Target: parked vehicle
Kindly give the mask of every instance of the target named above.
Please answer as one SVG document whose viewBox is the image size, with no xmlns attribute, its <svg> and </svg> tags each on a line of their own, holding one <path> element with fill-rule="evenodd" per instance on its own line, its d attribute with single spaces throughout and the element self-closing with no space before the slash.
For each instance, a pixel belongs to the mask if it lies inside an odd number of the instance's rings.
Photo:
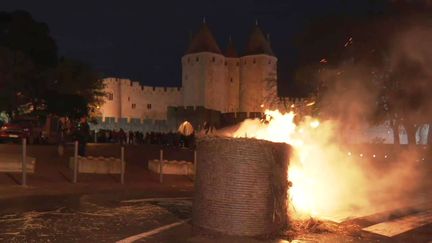
<svg viewBox="0 0 432 243">
<path fill-rule="evenodd" d="M 21 118 L 13 120 L 8 123 L 4 124 L 0 129 L 0 139 L 3 141 L 19 141 L 23 138 L 26 138 L 29 144 L 38 143 L 42 141 L 42 127 L 37 119 L 27 118 Z"/>
</svg>

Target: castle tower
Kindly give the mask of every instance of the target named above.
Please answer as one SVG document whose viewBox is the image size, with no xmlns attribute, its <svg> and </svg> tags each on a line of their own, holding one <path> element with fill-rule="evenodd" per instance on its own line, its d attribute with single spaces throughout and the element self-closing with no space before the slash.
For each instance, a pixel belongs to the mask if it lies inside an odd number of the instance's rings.
<svg viewBox="0 0 432 243">
<path fill-rule="evenodd" d="M 222 54 L 220 49 L 210 30 L 204 21 L 196 35 L 192 39 L 189 47 L 186 53 L 182 58 L 182 76 L 183 98 L 183 102 L 185 106 L 203 106 L 206 108 L 221 111 L 226 111 L 227 107 L 227 90 L 226 73 L 225 58 Z"/>
<path fill-rule="evenodd" d="M 266 108 L 275 108 L 275 100 L 277 100 L 277 59 L 272 51 L 268 38 L 267 40 L 257 23 L 254 27 L 250 36 L 244 55 L 240 59 L 240 111 L 245 112 L 261 112 Z"/>
<path fill-rule="evenodd" d="M 104 81 L 105 87 L 104 92 L 106 92 L 107 96 L 105 100 L 105 103 L 101 106 L 100 111 L 102 115 L 103 119 L 105 119 L 105 117 L 112 117 L 117 118 L 121 117 L 122 113 L 122 109 L 121 84 L 120 79 L 116 78 L 106 78 L 108 79 L 104 79 Z"/>
<path fill-rule="evenodd" d="M 227 67 L 227 79 L 226 77 L 227 83 L 227 112 L 238 112 L 239 110 L 240 75 L 240 65 L 239 61 L 240 61 L 238 56 L 237 51 L 230 36 L 225 54 Z"/>
</svg>

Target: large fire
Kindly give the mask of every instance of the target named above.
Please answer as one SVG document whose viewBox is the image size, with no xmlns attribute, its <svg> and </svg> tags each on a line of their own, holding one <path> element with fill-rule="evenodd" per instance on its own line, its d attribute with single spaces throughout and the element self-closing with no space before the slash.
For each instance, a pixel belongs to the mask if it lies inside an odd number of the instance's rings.
<svg viewBox="0 0 432 243">
<path fill-rule="evenodd" d="M 293 185 L 289 190 L 289 200 L 291 216 L 297 218 L 314 217 L 335 220 L 351 216 L 361 207 L 367 206 L 368 202 L 363 188 L 366 183 L 366 178 L 361 169 L 357 168 L 358 164 L 343 150 L 336 132 L 336 123 L 328 121 L 322 122 L 310 117 L 305 118 L 298 122 L 294 122 L 295 114 L 291 112 L 283 114 L 278 111 L 265 110 L 265 119 L 245 120 L 231 136 L 236 137 L 246 137 L 267 140 L 274 142 L 283 142 L 291 145 L 295 149 L 290 162 L 288 176 Z"/>
</svg>

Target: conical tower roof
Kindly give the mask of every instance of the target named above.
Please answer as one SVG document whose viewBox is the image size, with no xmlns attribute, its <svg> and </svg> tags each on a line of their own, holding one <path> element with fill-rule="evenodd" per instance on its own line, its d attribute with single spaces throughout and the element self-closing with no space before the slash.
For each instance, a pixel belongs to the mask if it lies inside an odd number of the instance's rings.
<svg viewBox="0 0 432 243">
<path fill-rule="evenodd" d="M 227 47 L 225 53 L 225 57 L 230 57 L 234 58 L 238 57 L 238 54 L 235 46 L 232 40 L 232 39 L 230 35 Z"/>
<path fill-rule="evenodd" d="M 191 40 L 189 47 L 186 53 L 187 54 L 203 52 L 210 52 L 214 53 L 221 54 L 221 51 L 218 45 L 206 23 L 203 20 L 203 23 L 200 28 L 198 32 L 195 34 Z"/>
<path fill-rule="evenodd" d="M 265 54 L 269 55 L 274 56 L 269 40 L 266 39 L 264 34 L 260 27 L 259 27 L 257 23 L 252 30 L 245 52 L 245 55 L 252 55 Z"/>
</svg>

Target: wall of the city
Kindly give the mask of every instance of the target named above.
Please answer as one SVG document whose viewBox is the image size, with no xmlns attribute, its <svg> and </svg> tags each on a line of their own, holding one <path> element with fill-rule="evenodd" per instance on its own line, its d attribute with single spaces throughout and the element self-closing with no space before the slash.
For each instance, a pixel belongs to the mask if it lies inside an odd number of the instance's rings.
<svg viewBox="0 0 432 243">
<path fill-rule="evenodd" d="M 228 99 L 227 66 L 224 56 L 213 53 L 204 52 L 200 53 L 185 55 L 182 59 L 182 85 L 184 96 L 183 106 L 202 106 L 208 109 L 218 110 L 223 112 L 227 111 L 228 107 L 227 103 Z"/>
<path fill-rule="evenodd" d="M 268 97 L 274 98 L 278 103 L 276 82 L 277 76 L 277 58 L 267 55 L 254 55 L 237 58 L 227 58 L 222 55 L 207 52 L 188 54 L 182 57 L 182 88 L 142 86 L 137 82 L 128 79 L 110 78 L 104 79 L 105 91 L 108 95 L 105 102 L 100 109 L 103 121 L 106 117 L 129 120 L 133 119 L 144 120 L 148 119 L 155 120 L 168 120 L 168 113 L 179 115 L 180 119 L 193 120 L 192 115 L 207 114 L 196 120 L 205 121 L 209 119 L 208 111 L 217 111 L 221 113 L 234 112 L 261 112 L 266 108 L 270 108 L 271 99 Z M 172 110 L 168 111 L 168 107 L 200 107 L 189 115 L 189 110 L 174 112 Z M 241 114 L 235 119 L 242 118 Z M 263 103 L 266 107 L 260 107 Z M 207 111 L 198 110 L 201 108 Z"/>
<path fill-rule="evenodd" d="M 105 117 L 125 118 L 130 119 L 134 118 L 141 119 L 151 119 L 162 120 L 166 119 L 167 111 L 167 106 L 177 106 L 182 105 L 182 92 L 181 88 L 173 87 L 161 87 L 141 86 L 138 82 L 134 82 L 128 79 L 107 78 L 103 81 L 106 84 L 105 91 L 108 95 L 100 109 L 102 116 Z"/>
<path fill-rule="evenodd" d="M 197 54 L 189 54 L 182 57 L 182 87 L 184 96 L 183 99 L 183 106 L 205 106 L 205 87 L 206 71 L 207 63 L 203 59 L 203 55 Z"/>
<path fill-rule="evenodd" d="M 146 119 L 142 120 L 138 119 L 117 119 L 117 120 L 109 118 L 104 120 L 100 117 L 99 117 L 96 124 L 90 123 L 90 129 L 98 131 L 101 130 L 105 130 L 118 131 L 122 129 L 125 131 L 139 131 L 144 133 L 151 132 L 164 132 L 162 133 L 171 132 L 177 132 L 177 124 L 171 123 L 166 120 L 160 120 Z"/>
<path fill-rule="evenodd" d="M 104 92 L 106 92 L 107 96 L 104 103 L 100 108 L 100 113 L 101 113 L 103 117 L 120 117 L 121 115 L 121 110 L 120 106 L 121 102 L 119 86 L 120 86 L 120 83 L 118 78 L 105 78 L 104 81 L 105 87 Z"/>
<path fill-rule="evenodd" d="M 217 110 L 223 112 L 227 111 L 228 90 L 227 81 L 227 67 L 225 64 L 225 56 L 212 54 L 205 57 L 205 61 L 209 64 L 208 65 L 205 82 L 205 108 L 213 110 Z"/>
<path fill-rule="evenodd" d="M 268 95 L 270 91 L 268 85 L 270 79 L 273 79 L 276 72 L 277 58 L 267 55 L 252 55 L 248 56 L 240 57 L 240 92 L 239 96 L 240 100 L 239 109 L 242 112 L 255 112 L 260 111 L 264 108 L 260 106 L 265 104 L 268 99 Z"/>
<path fill-rule="evenodd" d="M 168 124 L 176 124 L 178 128 L 178 126 L 185 121 L 190 122 L 196 130 L 200 130 L 203 128 L 205 123 L 213 127 L 219 128 L 221 124 L 221 112 L 219 111 L 208 109 L 204 107 L 196 107 L 189 106 L 185 107 L 168 107 Z"/>
<path fill-rule="evenodd" d="M 238 58 L 226 58 L 227 68 L 227 78 L 226 80 L 228 88 L 227 93 L 228 98 L 227 101 L 227 107 L 226 112 L 238 112 L 239 110 L 239 102 L 240 96 L 239 98 L 240 90 L 240 59 Z"/>
</svg>

